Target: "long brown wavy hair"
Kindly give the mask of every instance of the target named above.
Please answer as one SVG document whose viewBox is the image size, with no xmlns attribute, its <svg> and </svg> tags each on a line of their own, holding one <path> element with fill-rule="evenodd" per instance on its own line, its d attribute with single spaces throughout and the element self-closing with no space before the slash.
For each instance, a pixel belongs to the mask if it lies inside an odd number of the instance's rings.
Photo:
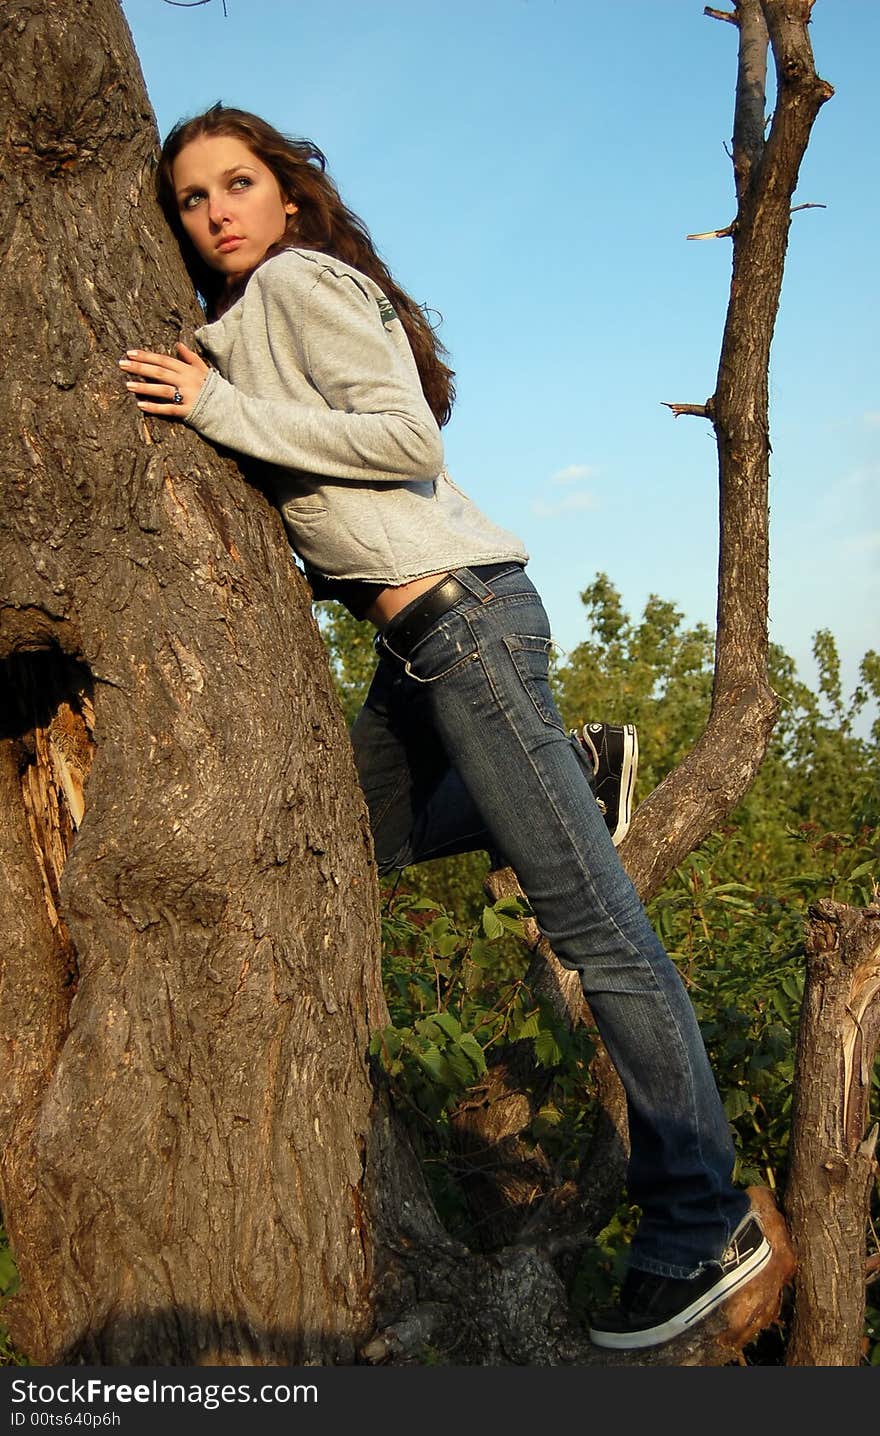
<svg viewBox="0 0 880 1436">
<path fill-rule="evenodd" d="M 368 276 L 379 286 L 397 312 L 411 346 L 426 399 L 440 426 L 448 421 L 455 395 L 452 370 L 442 361 L 446 351 L 436 336 L 423 308 L 399 287 L 376 251 L 364 221 L 345 206 L 333 181 L 326 172 L 326 156 L 308 139 L 287 137 L 252 113 L 217 104 L 202 114 L 178 123 L 168 135 L 162 148 L 157 175 L 157 193 L 160 205 L 178 241 L 194 285 L 204 299 L 209 317 L 215 316 L 221 296 L 228 297 L 223 276 L 201 260 L 183 228 L 171 172 L 175 160 L 187 143 L 204 136 L 227 136 L 241 140 L 275 175 L 284 200 L 295 202 L 298 212 L 288 217 L 287 230 L 281 241 L 266 252 L 266 259 L 290 246 L 311 249 L 333 256 Z"/>
</svg>

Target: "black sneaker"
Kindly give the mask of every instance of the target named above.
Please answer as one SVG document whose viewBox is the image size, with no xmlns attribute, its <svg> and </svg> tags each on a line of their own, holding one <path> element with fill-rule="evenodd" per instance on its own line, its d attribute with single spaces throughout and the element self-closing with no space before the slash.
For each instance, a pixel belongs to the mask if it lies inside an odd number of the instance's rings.
<svg viewBox="0 0 880 1436">
<path fill-rule="evenodd" d="M 687 1331 L 707 1316 L 758 1273 L 770 1258 L 772 1250 L 754 1213 L 750 1212 L 737 1229 L 720 1260 L 707 1263 L 693 1278 L 683 1280 L 661 1277 L 635 1269 L 631 1270 L 625 1279 L 618 1307 L 599 1312 L 589 1330 L 590 1339 L 597 1346 L 624 1350 L 645 1348 L 659 1345 Z"/>
<path fill-rule="evenodd" d="M 614 844 L 618 846 L 627 833 L 631 819 L 638 766 L 638 740 L 635 724 L 616 725 L 592 722 L 573 734 L 588 753 L 594 768 L 594 792 Z"/>
</svg>

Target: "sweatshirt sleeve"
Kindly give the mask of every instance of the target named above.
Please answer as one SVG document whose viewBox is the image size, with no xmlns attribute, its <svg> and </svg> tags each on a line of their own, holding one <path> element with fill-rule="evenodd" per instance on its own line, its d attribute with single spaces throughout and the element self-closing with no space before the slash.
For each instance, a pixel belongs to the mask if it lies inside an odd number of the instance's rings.
<svg viewBox="0 0 880 1436">
<path fill-rule="evenodd" d="M 212 369 L 186 421 L 205 437 L 241 453 L 279 466 L 331 477 L 375 483 L 434 479 L 443 467 L 443 449 L 438 427 L 422 393 L 411 352 L 399 348 L 384 324 L 376 301 L 353 279 L 324 268 L 304 286 L 293 282 L 290 268 L 271 263 L 253 277 L 260 283 L 269 351 L 266 389 L 277 391 L 286 366 L 294 365 L 324 401 L 324 405 L 307 404 L 292 398 L 263 398 L 241 391 Z"/>
</svg>

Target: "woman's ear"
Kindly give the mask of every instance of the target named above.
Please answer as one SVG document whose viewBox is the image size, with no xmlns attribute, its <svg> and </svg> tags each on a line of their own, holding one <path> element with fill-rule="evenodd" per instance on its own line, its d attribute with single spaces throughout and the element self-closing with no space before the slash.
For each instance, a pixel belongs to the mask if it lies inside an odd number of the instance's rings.
<svg viewBox="0 0 880 1436">
<path fill-rule="evenodd" d="M 284 208 L 286 213 L 291 216 L 298 212 L 298 205 L 291 200 L 285 202 Z"/>
</svg>

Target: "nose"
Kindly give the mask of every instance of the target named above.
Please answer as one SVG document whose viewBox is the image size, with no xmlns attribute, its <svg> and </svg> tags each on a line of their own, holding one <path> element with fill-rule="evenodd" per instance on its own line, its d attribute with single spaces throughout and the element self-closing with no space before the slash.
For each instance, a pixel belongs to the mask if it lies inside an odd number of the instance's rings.
<svg viewBox="0 0 880 1436">
<path fill-rule="evenodd" d="M 229 211 L 228 196 L 221 192 L 208 195 L 208 216 L 212 225 L 219 228 L 231 217 Z"/>
</svg>

